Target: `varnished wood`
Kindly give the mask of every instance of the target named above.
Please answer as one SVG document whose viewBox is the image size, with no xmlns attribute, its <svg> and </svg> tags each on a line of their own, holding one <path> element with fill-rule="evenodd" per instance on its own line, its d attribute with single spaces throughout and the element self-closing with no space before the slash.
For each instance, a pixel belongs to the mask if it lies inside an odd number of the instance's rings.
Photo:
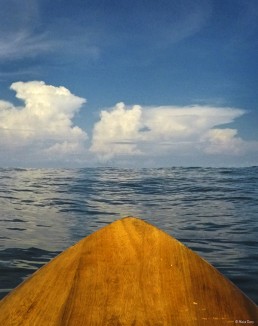
<svg viewBox="0 0 258 326">
<path fill-rule="evenodd" d="M 252 321 L 257 324 L 258 313 L 256 305 L 244 295 L 241 291 L 225 278 L 213 267 L 179 242 L 150 224 L 135 218 L 124 218 L 113 223 L 85 238 L 65 251 L 35 273 L 0 302 L 0 325 L 48 326 L 55 325 L 73 325 L 77 326 L 88 325 L 142 325 L 159 326 L 170 325 L 235 325 L 235 320 L 242 321 Z"/>
</svg>

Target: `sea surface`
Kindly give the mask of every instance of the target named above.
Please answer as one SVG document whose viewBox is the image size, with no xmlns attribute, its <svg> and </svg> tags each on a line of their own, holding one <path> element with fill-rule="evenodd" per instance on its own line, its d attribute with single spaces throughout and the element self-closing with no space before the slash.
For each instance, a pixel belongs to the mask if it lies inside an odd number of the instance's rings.
<svg viewBox="0 0 258 326">
<path fill-rule="evenodd" d="M 258 166 L 248 168 L 181 168 L 135 169 L 101 168 L 69 169 L 0 169 L 0 299 L 4 296 L 32 273 L 60 252 L 84 237 L 111 222 L 125 216 L 136 216 L 149 222 L 162 229 L 191 248 L 216 267 L 254 301 L 258 304 Z"/>
</svg>

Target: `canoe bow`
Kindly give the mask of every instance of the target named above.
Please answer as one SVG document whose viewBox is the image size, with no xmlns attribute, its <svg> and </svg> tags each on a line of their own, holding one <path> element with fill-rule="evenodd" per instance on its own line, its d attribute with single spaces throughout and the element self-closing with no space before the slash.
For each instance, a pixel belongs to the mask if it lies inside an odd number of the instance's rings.
<svg viewBox="0 0 258 326">
<path fill-rule="evenodd" d="M 234 285 L 212 266 L 177 240 L 152 225 L 137 218 L 128 217 L 116 221 L 90 235 L 66 250 L 41 268 L 3 299 L 0 303 L 0 325 L 8 326 L 12 325 L 45 326 L 57 325 L 61 326 L 70 325 L 161 325 L 230 325 L 243 322 L 257 325 L 258 319 L 258 307 Z"/>
</svg>

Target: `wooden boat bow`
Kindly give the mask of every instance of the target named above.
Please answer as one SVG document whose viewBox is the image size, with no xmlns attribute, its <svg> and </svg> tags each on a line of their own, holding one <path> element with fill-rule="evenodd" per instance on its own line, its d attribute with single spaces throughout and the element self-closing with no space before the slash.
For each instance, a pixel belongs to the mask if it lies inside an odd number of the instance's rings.
<svg viewBox="0 0 258 326">
<path fill-rule="evenodd" d="M 36 272 L 27 280 L 15 289 L 0 302 L 0 325 L 26 325 L 30 326 L 73 325 L 79 326 L 84 325 L 151 325 L 234 325 L 238 321 L 247 321 L 254 325 L 258 323 L 258 307 L 234 285 L 208 263 L 178 241 L 152 225 L 136 218 L 128 217 L 123 219 L 116 221 L 85 238 L 66 250 Z"/>
</svg>

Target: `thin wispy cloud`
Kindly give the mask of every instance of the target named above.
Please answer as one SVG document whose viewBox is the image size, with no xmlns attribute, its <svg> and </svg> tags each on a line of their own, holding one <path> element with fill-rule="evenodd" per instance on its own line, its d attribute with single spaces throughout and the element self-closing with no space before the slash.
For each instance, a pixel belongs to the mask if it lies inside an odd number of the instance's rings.
<svg viewBox="0 0 258 326">
<path fill-rule="evenodd" d="M 211 15 L 212 9 L 210 1 L 204 1 L 201 0 L 197 1 L 189 1 L 179 2 L 174 6 L 174 10 L 167 14 L 168 16 L 164 18 L 169 23 L 164 25 L 164 20 L 162 23 L 162 28 L 159 32 L 158 39 L 163 39 L 169 45 L 174 44 L 192 36 L 199 32 L 206 24 L 208 22 Z M 169 20 L 169 14 L 172 16 Z"/>
<path fill-rule="evenodd" d="M 39 55 L 52 51 L 55 47 L 55 42 L 48 40 L 47 35 L 43 34 L 35 35 L 25 30 L 23 31 L 19 31 L 15 33 L 9 33 L 8 36 L 0 39 L 0 60 L 4 60 L 7 61 L 20 59 L 33 57 Z"/>
<path fill-rule="evenodd" d="M 57 55 L 68 56 L 79 54 L 83 56 L 96 59 L 99 55 L 99 47 L 89 37 L 90 33 L 87 29 L 82 27 L 75 21 L 64 19 L 57 14 L 55 19 L 49 24 L 41 20 L 40 10 L 41 4 L 36 0 L 23 2 L 16 0 L 11 0 L 3 4 L 0 16 L 0 63 L 16 61 L 38 57 L 43 58 L 44 55 L 49 60 Z"/>
<path fill-rule="evenodd" d="M 39 1 L 28 2 L 26 6 L 22 6 L 20 1 L 12 0 L 9 4 L 5 4 L 1 15 L 3 19 L 0 23 L 0 60 L 9 61 L 51 54 L 66 56 L 83 57 L 97 60 L 103 54 L 123 44 L 129 44 L 138 40 L 138 47 L 130 47 L 130 52 L 142 52 L 142 47 L 149 48 L 149 56 L 153 52 L 153 48 L 165 47 L 178 42 L 195 34 L 204 26 L 210 15 L 211 7 L 209 2 L 201 0 L 194 2 L 187 0 L 176 4 L 167 11 L 163 11 L 163 3 L 153 3 L 146 6 L 137 1 L 124 3 L 124 16 L 117 15 L 114 3 L 103 3 L 96 9 L 85 9 L 80 12 L 76 20 L 58 13 L 55 18 L 48 23 L 41 20 Z M 3 11 L 9 11 L 8 20 L 4 19 Z M 102 19 L 106 14 L 107 10 L 109 14 L 109 20 Z M 95 21 L 91 17 L 96 17 Z"/>
<path fill-rule="evenodd" d="M 38 66 L 31 68 L 26 68 L 16 69 L 11 71 L 9 70 L 0 72 L 0 79 L 1 81 L 5 81 L 10 78 L 15 79 L 19 78 L 20 79 L 27 78 L 31 76 L 36 76 L 41 74 L 40 71 L 40 67 L 36 67 Z"/>
<path fill-rule="evenodd" d="M 39 13 L 38 2 L 37 0 L 33 1 L 29 0 L 27 1 L 11 0 L 9 1 L 5 1 L 1 3 L 0 22 L 0 61 L 13 60 L 21 59 L 21 58 L 34 56 L 42 52 L 48 51 L 50 48 L 44 32 L 37 32 L 39 21 Z"/>
</svg>

